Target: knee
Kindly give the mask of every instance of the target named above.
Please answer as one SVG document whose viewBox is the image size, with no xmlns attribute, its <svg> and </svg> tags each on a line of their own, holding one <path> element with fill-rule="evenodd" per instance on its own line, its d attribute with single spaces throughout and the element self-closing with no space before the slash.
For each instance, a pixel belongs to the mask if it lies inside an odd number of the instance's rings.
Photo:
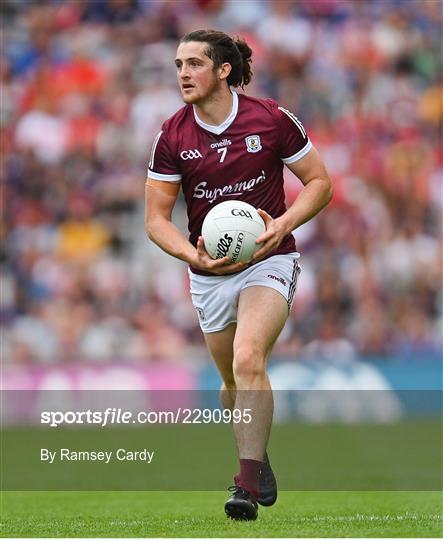
<svg viewBox="0 0 443 540">
<path fill-rule="evenodd" d="M 233 365 L 234 380 L 237 382 L 240 380 L 245 381 L 250 381 L 262 377 L 265 373 L 265 358 L 263 352 L 257 348 L 251 345 L 240 347 L 235 351 Z"/>
</svg>

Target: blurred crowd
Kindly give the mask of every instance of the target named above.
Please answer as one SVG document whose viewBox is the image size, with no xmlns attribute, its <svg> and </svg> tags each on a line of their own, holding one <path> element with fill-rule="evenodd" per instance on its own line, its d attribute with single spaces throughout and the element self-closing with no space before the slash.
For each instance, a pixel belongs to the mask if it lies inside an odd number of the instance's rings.
<svg viewBox="0 0 443 540">
<path fill-rule="evenodd" d="M 182 106 L 175 79 L 174 56 L 179 37 L 196 28 L 213 28 L 244 37 L 253 49 L 253 83 L 244 89 L 250 96 L 271 97 L 298 115 L 324 159 L 335 184 L 335 200 L 319 216 L 295 232 L 302 266 L 293 312 L 275 348 L 275 357 L 318 357 L 347 363 L 358 355 L 423 359 L 441 353 L 442 308 L 440 239 L 443 177 L 441 136 L 443 79 L 441 75 L 442 10 L 440 0 L 270 0 L 2 0 L 4 32 L 0 64 L 3 197 L 1 276 L 2 356 L 6 362 L 145 361 L 205 362 L 207 355 L 190 298 L 185 264 L 163 253 L 146 238 L 143 221 L 145 179 L 151 144 L 162 122 Z M 302 186 L 295 177 L 285 173 L 288 204 L 293 201 Z M 180 198 L 174 220 L 186 231 L 185 206 Z"/>
</svg>

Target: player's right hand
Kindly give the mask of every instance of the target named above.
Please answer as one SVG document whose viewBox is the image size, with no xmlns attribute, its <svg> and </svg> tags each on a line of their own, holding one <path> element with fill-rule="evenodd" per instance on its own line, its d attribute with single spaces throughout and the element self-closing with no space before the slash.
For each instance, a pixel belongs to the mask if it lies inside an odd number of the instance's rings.
<svg viewBox="0 0 443 540">
<path fill-rule="evenodd" d="M 199 236 L 197 243 L 197 256 L 195 261 L 192 261 L 192 266 L 199 270 L 212 273 L 216 275 L 223 275 L 238 272 L 246 267 L 249 264 L 244 262 L 231 263 L 231 262 L 228 256 L 218 259 L 212 259 L 207 252 L 204 245 L 204 240 L 202 236 Z"/>
</svg>

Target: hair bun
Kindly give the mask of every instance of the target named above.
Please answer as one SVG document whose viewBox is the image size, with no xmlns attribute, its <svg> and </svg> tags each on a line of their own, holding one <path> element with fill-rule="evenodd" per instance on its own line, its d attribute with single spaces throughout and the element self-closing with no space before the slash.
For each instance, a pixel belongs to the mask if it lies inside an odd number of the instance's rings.
<svg viewBox="0 0 443 540">
<path fill-rule="evenodd" d="M 252 77 L 251 63 L 252 61 L 252 50 L 246 42 L 246 41 L 238 37 L 233 39 L 233 42 L 238 49 L 241 57 L 242 58 L 243 68 L 242 86 L 247 85 L 250 81 Z"/>
</svg>

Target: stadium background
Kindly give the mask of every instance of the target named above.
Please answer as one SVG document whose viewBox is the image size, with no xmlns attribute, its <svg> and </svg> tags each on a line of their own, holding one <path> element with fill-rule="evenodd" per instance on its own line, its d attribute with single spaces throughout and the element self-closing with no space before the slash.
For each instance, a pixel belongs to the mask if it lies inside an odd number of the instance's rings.
<svg viewBox="0 0 443 540">
<path fill-rule="evenodd" d="M 327 210 L 295 232 L 303 266 L 292 314 L 274 350 L 271 366 L 275 384 L 288 388 L 436 388 L 441 382 L 442 308 L 440 239 L 442 202 L 442 152 L 438 145 L 443 111 L 440 53 L 442 14 L 440 2 L 431 0 L 366 1 L 312 0 L 263 2 L 227 0 L 151 1 L 147 0 L 69 1 L 4 0 L 1 5 L 5 19 L 1 67 L 3 171 L 2 330 L 3 384 L 5 388 L 158 388 L 215 387 L 219 384 L 205 348 L 190 299 L 185 265 L 164 254 L 146 238 L 143 222 L 145 177 L 151 144 L 163 121 L 182 106 L 176 83 L 173 61 L 178 38 L 192 29 L 210 27 L 243 36 L 253 48 L 253 83 L 246 88 L 247 94 L 273 98 L 299 116 L 326 163 L 335 184 L 335 197 Z M 295 199 L 301 184 L 287 173 L 286 182 L 288 204 Z M 185 207 L 180 200 L 174 217 L 186 232 Z"/>
</svg>

